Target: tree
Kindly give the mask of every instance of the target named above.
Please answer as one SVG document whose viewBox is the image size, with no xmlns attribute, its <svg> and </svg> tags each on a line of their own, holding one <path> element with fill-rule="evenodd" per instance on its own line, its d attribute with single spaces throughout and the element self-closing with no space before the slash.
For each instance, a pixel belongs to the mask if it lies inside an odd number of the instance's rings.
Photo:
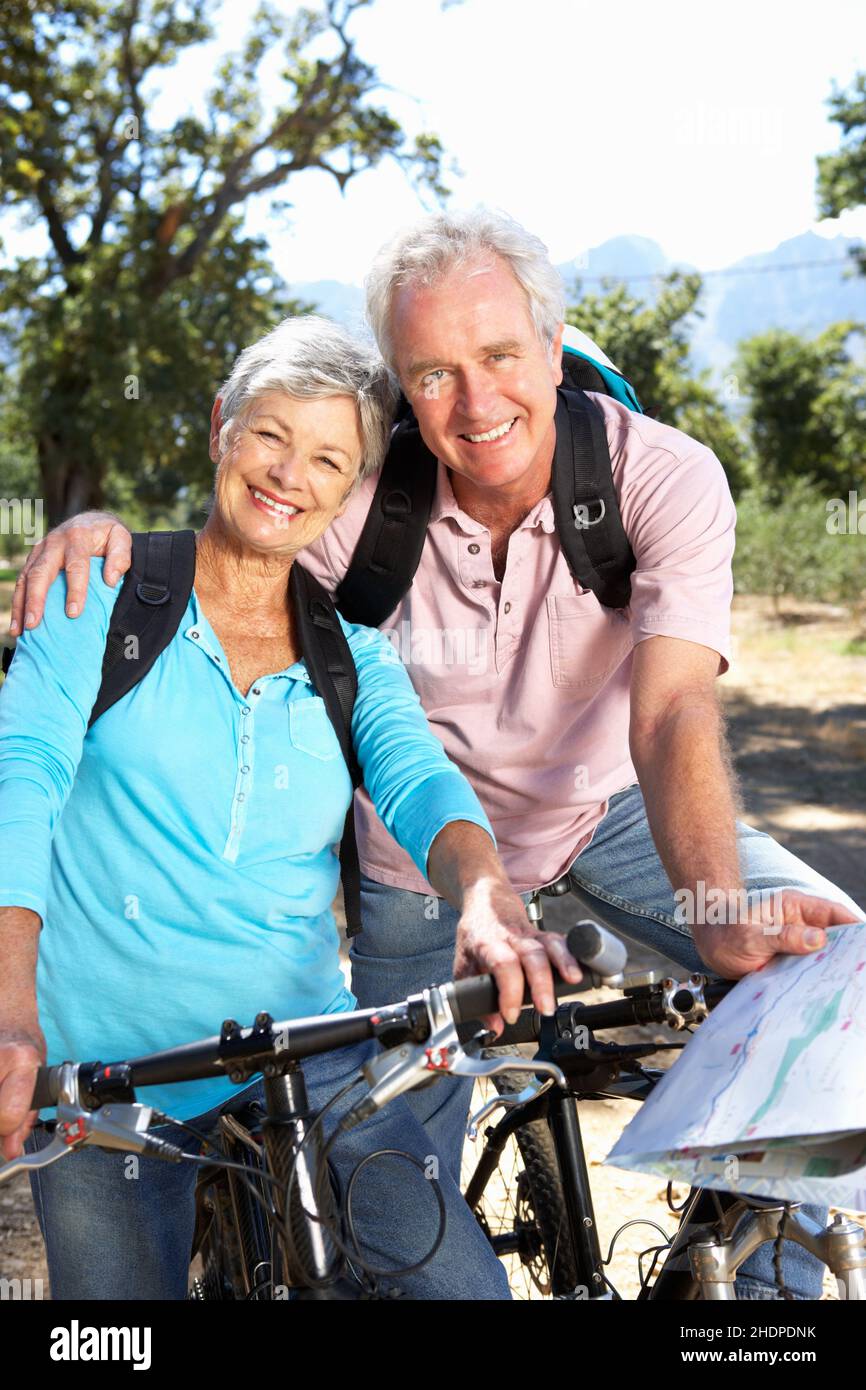
<svg viewBox="0 0 866 1390">
<path fill-rule="evenodd" d="M 862 449 L 866 417 L 866 369 L 848 354 L 848 339 L 862 327 L 852 323 L 836 323 L 809 341 L 788 330 L 774 329 L 741 342 L 733 369 L 747 396 L 746 416 L 760 479 L 777 501 L 792 478 L 811 476 L 819 493 L 846 493 L 866 480 Z"/>
<path fill-rule="evenodd" d="M 321 13 L 302 8 L 291 19 L 265 4 L 256 12 L 242 52 L 223 59 L 208 97 L 206 119 L 185 113 L 169 128 L 156 128 L 149 115 L 154 84 L 184 50 L 211 37 L 212 0 L 78 0 L 41 8 L 35 0 L 6 0 L 0 58 L 0 207 L 20 209 L 48 230 L 49 255 L 23 258 L 0 281 L 0 316 L 20 363 L 14 385 L 29 420 L 46 508 L 52 523 L 104 500 L 111 476 L 134 477 L 138 496 L 169 502 L 181 484 L 201 488 L 210 467 L 199 442 L 215 385 L 240 347 L 295 307 L 267 261 L 264 242 L 241 234 L 242 208 L 251 197 L 280 189 L 301 170 L 323 169 L 344 189 L 351 179 L 391 155 L 422 185 L 441 195 L 441 145 L 427 133 L 410 142 L 397 122 L 370 98 L 377 85 L 375 70 L 359 57 L 347 30 L 353 14 L 372 0 L 326 0 Z M 262 111 L 258 75 L 263 59 L 278 44 L 283 45 L 285 97 L 275 110 Z"/>
<path fill-rule="evenodd" d="M 658 296 L 652 304 L 633 297 L 622 282 L 609 281 L 601 292 L 584 294 L 566 314 L 567 321 L 593 337 L 633 385 L 646 413 L 686 432 L 712 448 L 724 466 L 735 495 L 749 482 L 748 454 L 736 426 L 709 383 L 709 373 L 694 374 L 689 363 L 690 316 L 699 312 L 697 306 L 702 282 L 698 275 L 672 272 L 663 278 Z"/>
<path fill-rule="evenodd" d="M 817 193 L 819 218 L 837 217 L 845 210 L 859 207 L 866 204 L 866 73 L 860 73 L 855 78 L 849 91 L 834 91 L 828 102 L 831 112 L 831 118 L 841 126 L 843 142 L 839 151 L 818 157 Z M 866 248 L 857 250 L 856 256 L 861 272 L 866 273 Z"/>
</svg>

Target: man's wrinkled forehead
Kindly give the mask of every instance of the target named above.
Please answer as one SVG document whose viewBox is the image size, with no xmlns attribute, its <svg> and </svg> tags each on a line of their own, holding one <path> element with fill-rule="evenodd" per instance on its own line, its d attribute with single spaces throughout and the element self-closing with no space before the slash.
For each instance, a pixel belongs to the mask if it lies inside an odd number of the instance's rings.
<svg viewBox="0 0 866 1390">
<path fill-rule="evenodd" d="M 403 372 L 415 375 L 439 360 L 444 342 L 456 334 L 462 340 L 471 339 L 474 351 L 499 350 L 504 343 L 513 348 L 535 337 L 535 330 L 525 292 L 508 265 L 494 259 L 456 266 L 431 283 L 409 282 L 398 288 L 393 299 L 392 318 L 393 344 Z"/>
</svg>

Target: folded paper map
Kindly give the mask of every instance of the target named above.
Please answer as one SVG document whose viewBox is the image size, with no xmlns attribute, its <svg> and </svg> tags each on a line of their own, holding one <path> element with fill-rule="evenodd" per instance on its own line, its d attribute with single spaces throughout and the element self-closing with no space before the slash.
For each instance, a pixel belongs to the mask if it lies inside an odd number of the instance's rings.
<svg viewBox="0 0 866 1390">
<path fill-rule="evenodd" d="M 742 979 L 698 1028 L 680 1057 L 641 1107 L 605 1160 L 610 1165 L 658 1174 L 673 1181 L 760 1196 L 866 1210 L 866 923 L 829 930 L 827 946 L 812 957 L 776 956 L 767 967 Z"/>
</svg>

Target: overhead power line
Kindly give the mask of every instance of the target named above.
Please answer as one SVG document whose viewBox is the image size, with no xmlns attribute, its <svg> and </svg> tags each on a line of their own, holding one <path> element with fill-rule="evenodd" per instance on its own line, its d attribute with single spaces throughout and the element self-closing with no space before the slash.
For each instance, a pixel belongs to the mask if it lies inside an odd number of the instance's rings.
<svg viewBox="0 0 866 1390">
<path fill-rule="evenodd" d="M 841 258 L 832 258 L 749 267 L 733 267 L 716 270 L 696 271 L 684 267 L 672 266 L 665 270 L 652 273 L 631 274 L 623 275 L 612 271 L 602 275 L 588 275 L 579 270 L 570 272 L 577 280 L 601 283 L 606 280 L 629 281 L 648 281 L 660 279 L 669 274 L 678 270 L 685 274 L 699 274 L 701 278 L 729 276 L 745 274 L 771 274 L 794 270 L 833 267 L 845 265 L 853 267 L 853 258 L 848 256 Z"/>
</svg>

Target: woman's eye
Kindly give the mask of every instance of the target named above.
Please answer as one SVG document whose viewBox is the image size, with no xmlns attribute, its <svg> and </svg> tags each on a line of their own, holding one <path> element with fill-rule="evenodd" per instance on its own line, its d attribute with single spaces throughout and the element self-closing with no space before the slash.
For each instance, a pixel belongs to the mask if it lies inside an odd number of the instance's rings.
<svg viewBox="0 0 866 1390">
<path fill-rule="evenodd" d="M 257 434 L 260 438 L 271 441 L 279 442 L 279 437 L 272 432 L 266 431 L 256 431 Z"/>
<path fill-rule="evenodd" d="M 320 456 L 320 461 L 326 464 L 331 468 L 337 471 L 340 471 L 339 466 L 335 461 L 331 459 L 324 456 Z"/>
</svg>

